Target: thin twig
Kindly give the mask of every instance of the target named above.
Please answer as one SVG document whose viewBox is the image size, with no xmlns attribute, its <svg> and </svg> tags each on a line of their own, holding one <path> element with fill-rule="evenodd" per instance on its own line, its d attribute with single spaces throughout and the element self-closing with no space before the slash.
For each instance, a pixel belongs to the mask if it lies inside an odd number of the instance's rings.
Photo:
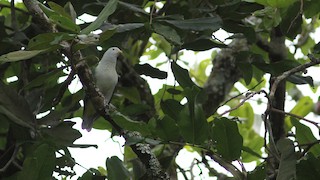
<svg viewBox="0 0 320 180">
<path fill-rule="evenodd" d="M 237 179 L 245 179 L 244 174 L 235 166 L 231 163 L 227 162 L 222 158 L 218 155 L 217 156 L 214 152 L 210 151 L 212 152 L 207 152 L 206 155 L 207 155 L 213 160 L 218 163 L 218 164 L 224 168 L 229 172 Z"/>
<path fill-rule="evenodd" d="M 5 172 L 6 170 L 11 164 L 15 159 L 18 152 L 20 146 L 18 145 L 16 145 L 13 153 L 11 157 L 7 163 L 0 169 L 0 172 Z"/>
<path fill-rule="evenodd" d="M 295 17 L 290 23 L 289 28 L 288 26 L 287 33 L 288 33 L 294 24 L 294 22 L 300 17 L 298 16 L 303 14 L 303 0 L 300 0 L 300 9 L 298 13 Z"/>
<path fill-rule="evenodd" d="M 276 77 L 271 88 L 269 98 L 270 96 L 271 101 L 273 101 L 274 97 L 277 87 L 281 81 L 298 72 L 303 71 L 308 68 L 315 65 L 320 64 L 320 59 L 315 58 L 312 54 L 309 54 L 308 56 L 311 61 L 311 62 L 304 64 L 301 65 L 287 71 Z"/>
<path fill-rule="evenodd" d="M 55 151 L 62 156 L 66 157 L 75 164 L 81 167 L 87 171 L 88 171 L 93 174 L 95 173 L 91 170 L 89 169 L 88 169 L 75 161 L 72 157 L 69 156 L 58 151 Z"/>
<path fill-rule="evenodd" d="M 247 94 L 248 93 L 252 90 L 254 89 L 264 81 L 265 80 L 262 80 L 259 82 L 253 87 L 244 92 L 241 93 L 235 96 L 230 98 L 230 99 L 227 100 L 218 107 L 219 108 L 225 105 L 232 100 L 237 98 L 243 95 L 243 94 Z"/>
<path fill-rule="evenodd" d="M 258 94 L 260 94 L 266 91 L 262 90 L 257 92 L 253 92 L 247 93 L 247 96 L 236 106 L 226 111 L 219 115 L 220 116 L 222 116 L 228 113 L 237 109 L 242 106 L 245 102 L 254 96 Z"/>
<path fill-rule="evenodd" d="M 288 112 L 283 111 L 275 108 L 271 108 L 270 111 L 271 111 L 284 114 L 290 116 L 303 120 L 312 124 L 316 126 L 317 127 L 319 127 L 318 123 L 319 125 L 320 123 L 315 122 L 307 119 L 301 116 Z"/>
<path fill-rule="evenodd" d="M 310 143 L 297 145 L 300 147 L 304 146 L 308 146 L 305 148 L 304 147 L 304 151 L 301 153 L 301 157 L 305 157 L 303 156 L 315 145 L 320 143 L 320 140 L 316 140 L 316 141 Z"/>
<path fill-rule="evenodd" d="M 16 16 L 15 1 L 13 0 L 11 0 L 10 7 L 11 5 L 11 20 L 12 28 L 14 29 L 14 33 L 17 33 L 18 31 L 17 20 Z"/>
<path fill-rule="evenodd" d="M 185 180 L 188 180 L 189 179 L 186 174 L 186 171 L 180 166 L 176 163 L 174 164 L 176 165 L 178 169 L 181 173 L 183 176 Z"/>
<path fill-rule="evenodd" d="M 153 4 L 151 9 L 150 12 L 150 19 L 149 23 L 151 26 L 153 19 L 153 15 L 154 13 L 157 0 L 154 0 L 154 4 Z"/>
<path fill-rule="evenodd" d="M 71 83 L 74 78 L 75 74 L 76 74 L 74 70 L 72 69 L 67 78 L 62 84 L 55 98 L 53 99 L 52 106 L 56 106 L 61 100 L 70 83 Z"/>
</svg>

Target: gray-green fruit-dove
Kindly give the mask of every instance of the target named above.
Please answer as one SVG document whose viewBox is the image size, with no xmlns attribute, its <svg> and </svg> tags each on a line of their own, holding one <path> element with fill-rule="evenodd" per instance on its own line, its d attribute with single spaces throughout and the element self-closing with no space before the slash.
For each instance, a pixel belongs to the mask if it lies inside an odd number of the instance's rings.
<svg viewBox="0 0 320 180">
<path fill-rule="evenodd" d="M 116 64 L 118 56 L 122 53 L 120 49 L 116 47 L 110 47 L 104 54 L 102 58 L 95 69 L 94 73 L 96 81 L 96 85 L 104 96 L 105 98 L 105 105 L 109 105 L 115 88 L 118 81 L 118 75 L 116 71 Z M 84 109 L 83 116 L 82 129 L 87 129 L 85 130 L 90 131 L 92 129 L 93 123 L 99 116 L 99 115 L 94 109 L 91 101 L 86 98 L 85 97 L 84 104 Z"/>
</svg>

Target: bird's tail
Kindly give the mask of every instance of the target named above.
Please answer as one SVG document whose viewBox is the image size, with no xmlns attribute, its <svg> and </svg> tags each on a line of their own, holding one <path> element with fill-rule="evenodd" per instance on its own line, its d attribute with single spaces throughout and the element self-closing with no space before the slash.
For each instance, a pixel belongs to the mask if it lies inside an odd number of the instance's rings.
<svg viewBox="0 0 320 180">
<path fill-rule="evenodd" d="M 82 129 L 86 129 L 88 132 L 92 129 L 94 121 L 99 117 L 99 115 L 95 110 L 91 101 L 86 97 L 85 96 L 84 102 L 84 106 L 83 115 L 82 119 L 83 119 L 82 125 Z"/>
</svg>

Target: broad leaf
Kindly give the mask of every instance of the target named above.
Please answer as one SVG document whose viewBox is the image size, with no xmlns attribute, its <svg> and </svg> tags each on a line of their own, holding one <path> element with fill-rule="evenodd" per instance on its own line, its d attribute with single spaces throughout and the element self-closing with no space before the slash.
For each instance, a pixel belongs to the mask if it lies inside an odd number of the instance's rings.
<svg viewBox="0 0 320 180">
<path fill-rule="evenodd" d="M 261 180 L 266 178 L 266 169 L 265 164 L 260 164 L 260 165 L 256 167 L 253 171 L 249 172 L 248 173 L 247 180 Z"/>
<path fill-rule="evenodd" d="M 297 160 L 295 152 L 295 147 L 291 139 L 286 138 L 284 139 L 280 139 L 277 143 L 277 147 L 280 152 L 281 155 L 280 160 L 279 171 L 277 175 L 277 179 L 296 179 L 296 162 Z"/>
<path fill-rule="evenodd" d="M 171 65 L 172 70 L 175 78 L 177 82 L 178 82 L 180 86 L 184 88 L 188 87 L 191 88 L 191 87 L 196 85 L 194 83 L 191 79 L 189 75 L 189 74 L 188 70 L 185 69 L 179 66 L 176 62 L 172 62 Z"/>
<path fill-rule="evenodd" d="M 35 117 L 32 113 L 26 100 L 16 92 L 10 87 L 4 84 L 0 81 L 0 114 L 2 114 L 8 118 L 8 119 L 21 126 L 26 127 L 32 129 L 35 127 Z"/>
<path fill-rule="evenodd" d="M 77 25 L 70 19 L 64 16 L 57 15 L 53 15 L 49 17 L 49 18 L 52 22 L 56 24 L 62 28 L 66 30 L 68 30 L 74 33 L 79 33 L 80 31 L 80 27 Z"/>
<path fill-rule="evenodd" d="M 182 41 L 181 38 L 175 29 L 174 29 L 169 26 L 158 23 L 153 23 L 152 26 L 154 30 L 157 34 L 161 35 L 165 38 L 170 42 L 177 45 L 182 45 Z"/>
<path fill-rule="evenodd" d="M 186 43 L 185 43 L 182 45 L 182 49 L 184 49 L 198 51 L 202 51 L 209 50 L 213 48 L 224 48 L 228 47 L 224 44 L 216 42 L 214 40 L 207 38 L 200 38 L 193 41 Z"/>
<path fill-rule="evenodd" d="M 154 132 L 155 137 L 158 137 L 164 140 L 165 141 L 176 141 L 180 139 L 179 129 L 175 121 L 175 120 L 170 117 L 165 115 L 162 119 L 154 120 L 154 122 L 150 121 L 152 122 L 149 121 L 149 125 L 153 127 L 154 131 L 153 134 Z"/>
<path fill-rule="evenodd" d="M 207 121 L 204 115 L 204 113 L 201 106 L 199 105 L 195 105 L 193 114 L 189 114 L 192 112 L 191 111 L 186 105 L 184 108 L 179 114 L 178 125 L 182 136 L 186 142 L 194 144 L 201 144 L 209 137 L 208 130 L 209 132 L 208 126 L 209 126 Z"/>
<path fill-rule="evenodd" d="M 212 137 L 214 141 L 216 144 L 217 152 L 225 159 L 229 161 L 232 161 L 237 159 L 240 157 L 243 143 L 243 139 L 238 130 L 237 123 L 226 118 L 217 118 L 213 121 L 212 132 Z"/>
<path fill-rule="evenodd" d="M 316 158 L 312 153 L 308 153 L 304 158 L 305 159 L 300 160 L 296 167 L 297 175 L 297 179 L 302 180 L 318 180 L 320 176 L 320 162 L 319 158 Z"/>
<path fill-rule="evenodd" d="M 306 96 L 299 99 L 299 100 L 290 112 L 291 113 L 299 116 L 304 117 L 310 113 L 313 110 L 314 106 L 313 100 L 310 97 Z M 285 118 L 285 128 L 288 130 L 290 130 L 292 126 L 289 115 L 288 117 Z"/>
<path fill-rule="evenodd" d="M 119 5 L 134 12 L 140 13 L 148 16 L 149 14 L 144 10 L 140 7 L 134 4 L 127 3 L 122 1 L 119 1 Z"/>
<path fill-rule="evenodd" d="M 123 163 L 118 157 L 114 156 L 111 156 L 113 157 L 107 159 L 106 163 L 108 174 L 108 179 L 111 180 L 123 180 L 130 179 L 130 175 L 129 171 L 125 168 Z"/>
<path fill-rule="evenodd" d="M 71 20 L 74 22 L 70 15 L 70 14 L 67 13 L 63 7 L 56 3 L 51 1 L 49 1 L 48 4 L 53 11 L 58 14 Z"/>
<path fill-rule="evenodd" d="M 134 121 L 123 115 L 115 112 L 111 114 L 112 119 L 122 128 L 131 131 L 137 131 L 144 135 L 148 135 L 151 134 L 147 124 L 143 122 L 139 121 Z"/>
<path fill-rule="evenodd" d="M 54 143 L 58 145 L 70 146 L 73 145 L 74 141 L 78 139 L 82 136 L 80 132 L 72 127 L 76 124 L 75 123 L 70 121 L 64 121 L 57 126 L 52 128 L 50 127 L 51 128 L 42 129 L 42 131 L 47 137 L 47 139 Z"/>
<path fill-rule="evenodd" d="M 140 104 L 141 103 L 141 99 L 138 89 L 135 87 L 120 87 L 116 89 L 126 98 L 132 102 L 136 104 Z"/>
<path fill-rule="evenodd" d="M 95 21 L 94 21 L 87 27 L 80 32 L 83 34 L 88 34 L 92 31 L 96 30 L 97 29 L 107 20 L 110 15 L 114 13 L 117 7 L 118 1 L 119 0 L 109 0 L 107 4 L 100 13 Z"/>
<path fill-rule="evenodd" d="M 180 111 L 184 108 L 183 107 L 180 103 L 180 102 L 173 99 L 166 99 L 168 100 L 161 101 L 160 104 L 161 108 L 164 113 L 165 114 L 169 116 L 175 120 L 176 122 L 178 119 Z"/>
<path fill-rule="evenodd" d="M 307 77 L 295 74 L 290 76 L 286 79 L 290 82 L 294 84 L 298 84 L 299 85 L 304 84 L 308 84 L 313 87 L 314 87 L 313 78 L 310 76 L 305 76 Z"/>
<path fill-rule="evenodd" d="M 164 21 L 180 29 L 186 30 L 199 31 L 203 31 L 208 30 L 215 31 L 222 27 L 222 21 L 220 17 L 218 16 L 212 16 L 214 17 L 209 17 L 193 19 L 181 20 L 162 20 L 160 21 Z"/>
<path fill-rule="evenodd" d="M 239 118 L 244 118 L 242 125 L 244 125 L 247 129 L 251 129 L 253 125 L 254 121 L 254 112 L 252 107 L 251 104 L 246 102 L 241 106 L 235 110 L 230 113 L 230 116 L 241 117 Z"/>
<path fill-rule="evenodd" d="M 167 72 L 165 72 L 153 67 L 150 65 L 146 63 L 147 64 L 136 64 L 134 67 L 134 68 L 137 72 L 138 74 L 143 75 L 149 76 L 153 78 L 163 79 L 167 78 Z"/>
<path fill-rule="evenodd" d="M 46 49 L 42 50 L 33 50 L 31 51 L 21 50 L 8 53 L 1 56 L 0 57 L 0 63 L 3 62 L 13 62 L 23 60 L 29 59 L 38 55 L 46 51 Z"/>
<path fill-rule="evenodd" d="M 75 36 L 67 33 L 58 32 L 60 33 L 48 33 L 40 34 L 34 37 L 29 41 L 28 45 L 28 49 L 31 50 L 35 50 L 46 49 L 51 48 L 55 46 L 58 48 L 60 46 L 58 46 L 60 42 L 66 40 L 70 40 L 74 39 Z"/>
<path fill-rule="evenodd" d="M 53 171 L 55 167 L 55 162 L 56 158 L 54 149 L 47 144 L 42 144 L 34 148 L 30 155 L 28 155 L 24 161 L 22 170 L 18 175 L 18 179 L 30 179 L 37 180 L 50 179 L 52 176 Z"/>
<path fill-rule="evenodd" d="M 313 134 L 311 130 L 308 126 L 305 125 L 300 123 L 299 121 L 294 118 L 291 118 L 291 123 L 295 126 L 296 130 L 296 140 L 297 140 L 299 144 L 306 144 L 316 142 L 317 140 Z M 314 154 L 313 155 L 317 157 L 318 156 L 320 155 L 320 144 L 316 144 L 310 148 L 310 152 Z M 307 148 L 305 147 L 307 146 L 303 147 L 301 148 Z"/>
</svg>

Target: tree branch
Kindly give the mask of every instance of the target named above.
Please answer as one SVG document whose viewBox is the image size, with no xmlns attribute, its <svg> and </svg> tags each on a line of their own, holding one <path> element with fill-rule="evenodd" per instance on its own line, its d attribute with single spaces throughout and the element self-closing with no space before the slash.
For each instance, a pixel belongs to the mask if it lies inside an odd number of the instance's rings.
<svg viewBox="0 0 320 180">
<path fill-rule="evenodd" d="M 234 54 L 240 51 L 246 50 L 248 49 L 248 45 L 245 39 L 235 39 L 230 45 L 230 47 L 222 50 L 216 56 L 212 61 L 213 67 L 211 72 L 206 83 L 205 82 L 204 88 L 208 97 L 207 101 L 203 103 L 203 108 L 205 112 L 207 117 L 215 113 L 219 106 L 224 100 L 226 96 L 230 91 L 236 81 L 240 80 L 241 74 L 239 70 L 236 65 Z"/>
<path fill-rule="evenodd" d="M 273 85 L 270 91 L 270 95 L 269 95 L 271 100 L 273 100 L 275 95 L 276 90 L 280 82 L 289 77 L 289 76 L 301 71 L 303 71 L 308 68 L 315 65 L 320 64 L 320 59 L 315 58 L 312 54 L 309 54 L 308 56 L 311 61 L 311 62 L 304 64 L 301 65 L 287 71 L 278 76 L 274 79 Z"/>
<path fill-rule="evenodd" d="M 112 125 L 115 130 L 127 140 L 133 136 L 138 135 L 135 133 L 131 133 L 124 130 L 119 126 L 113 120 L 109 115 L 104 105 L 104 99 L 103 95 L 99 92 L 94 83 L 93 76 L 91 71 L 87 63 L 81 60 L 83 59 L 81 52 L 79 50 L 74 52 L 73 53 L 72 47 L 72 43 L 65 42 L 62 51 L 72 63 L 72 68 L 77 74 L 85 90 L 93 104 L 98 113 Z M 155 155 L 151 151 L 150 147 L 148 147 L 148 144 L 144 144 L 138 143 L 140 144 L 129 145 L 144 165 L 146 166 L 148 179 L 168 179 L 167 174 L 162 170 L 159 162 Z M 47 17 L 38 5 L 38 2 L 34 0 L 24 0 L 23 2 L 33 17 L 36 22 L 47 32 L 57 32 L 57 29 L 52 25 Z"/>
</svg>

